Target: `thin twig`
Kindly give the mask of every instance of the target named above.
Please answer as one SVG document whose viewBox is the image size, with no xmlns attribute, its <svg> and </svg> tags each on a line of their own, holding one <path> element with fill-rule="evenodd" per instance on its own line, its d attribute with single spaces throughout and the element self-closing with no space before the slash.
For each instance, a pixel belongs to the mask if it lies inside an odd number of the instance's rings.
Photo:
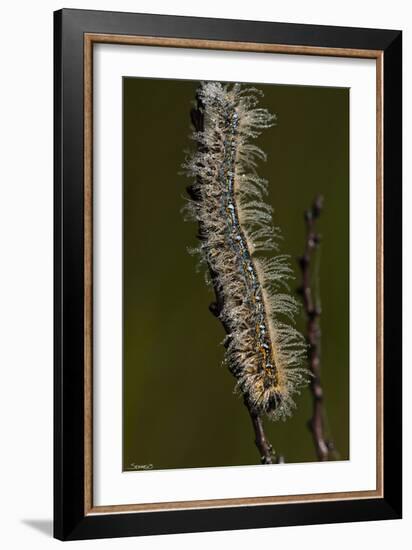
<svg viewBox="0 0 412 550">
<path fill-rule="evenodd" d="M 260 455 L 262 464 L 272 464 L 277 462 L 271 445 L 267 439 L 264 431 L 262 419 L 256 414 L 246 398 L 245 397 L 244 403 L 249 413 L 254 431 L 255 435 L 255 443 Z M 209 271 L 215 294 L 215 301 L 210 304 L 209 309 L 221 322 L 229 338 L 231 332 L 230 328 L 227 324 L 221 317 L 221 313 L 223 309 L 224 301 L 224 296 L 218 284 L 216 275 L 209 265 Z M 191 121 L 196 131 L 201 132 L 204 128 L 204 121 L 202 104 L 198 96 L 197 98 L 197 106 L 191 110 Z M 200 200 L 200 196 L 197 196 L 192 186 L 188 186 L 187 191 L 192 200 Z M 199 221 L 198 240 L 205 240 L 204 229 Z M 229 345 L 229 340 L 227 340 L 225 345 Z"/>
<path fill-rule="evenodd" d="M 308 421 L 308 426 L 312 434 L 317 456 L 320 461 L 326 461 L 331 459 L 334 450 L 333 443 L 326 438 L 325 429 L 324 396 L 320 376 L 320 343 L 321 333 L 319 323 L 321 312 L 320 303 L 314 299 L 311 287 L 311 260 L 320 243 L 320 237 L 316 230 L 315 223 L 321 213 L 323 206 L 323 197 L 318 194 L 311 208 L 305 212 L 306 235 L 305 252 L 299 259 L 299 263 L 302 274 L 302 286 L 298 290 L 302 297 L 307 319 L 307 340 L 309 347 L 309 367 L 313 376 L 311 380 L 310 387 L 313 399 L 313 407 L 312 418 Z"/>
</svg>

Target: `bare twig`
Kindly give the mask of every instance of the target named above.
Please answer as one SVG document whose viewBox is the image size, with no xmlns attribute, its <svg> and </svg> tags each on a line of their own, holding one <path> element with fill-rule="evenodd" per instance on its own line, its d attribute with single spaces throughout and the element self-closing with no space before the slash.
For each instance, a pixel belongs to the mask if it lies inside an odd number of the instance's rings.
<svg viewBox="0 0 412 550">
<path fill-rule="evenodd" d="M 259 415 L 256 414 L 250 406 L 246 399 L 244 401 L 250 415 L 253 427 L 255 434 L 255 444 L 259 451 L 261 458 L 262 464 L 271 464 L 276 462 L 274 452 L 272 446 L 266 437 L 263 426 L 262 420 Z"/>
<path fill-rule="evenodd" d="M 310 385 L 313 398 L 313 409 L 312 418 L 308 421 L 308 426 L 312 433 L 317 456 L 320 461 L 326 461 L 331 459 L 334 451 L 333 443 L 325 437 L 325 422 L 324 399 L 320 376 L 320 339 L 321 335 L 319 323 L 321 312 L 320 304 L 313 297 L 310 278 L 311 272 L 310 266 L 315 250 L 319 247 L 320 237 L 315 228 L 315 223 L 321 213 L 323 206 L 323 197 L 318 194 L 311 208 L 305 212 L 306 235 L 305 253 L 298 259 L 302 274 L 302 285 L 298 290 L 302 297 L 307 319 L 307 339 L 309 347 L 309 367 L 313 376 Z"/>
<path fill-rule="evenodd" d="M 246 398 L 245 397 L 244 402 L 250 416 L 255 435 L 255 443 L 260 455 L 262 464 L 271 464 L 277 462 L 271 445 L 267 439 L 264 431 L 262 419 L 256 414 Z M 215 294 L 215 301 L 210 304 L 209 309 L 221 322 L 225 330 L 229 337 L 231 332 L 230 328 L 227 324 L 221 317 L 221 313 L 224 303 L 224 297 L 218 284 L 216 275 L 209 266 L 209 271 Z M 191 121 L 196 131 L 203 131 L 204 127 L 204 122 L 202 104 L 198 96 L 197 98 L 197 106 L 191 110 Z M 188 186 L 187 191 L 192 200 L 199 200 L 200 198 L 196 194 L 192 186 Z M 200 222 L 199 224 L 198 237 L 200 241 L 204 239 L 204 230 Z M 226 346 L 230 343 L 227 340 Z"/>
</svg>

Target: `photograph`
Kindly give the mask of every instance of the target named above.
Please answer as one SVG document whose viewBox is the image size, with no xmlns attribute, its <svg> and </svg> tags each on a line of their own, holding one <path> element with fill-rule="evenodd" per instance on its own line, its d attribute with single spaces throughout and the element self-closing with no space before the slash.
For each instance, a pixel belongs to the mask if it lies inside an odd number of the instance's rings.
<svg viewBox="0 0 412 550">
<path fill-rule="evenodd" d="M 350 460 L 349 405 L 349 187 L 350 88 L 342 87 L 206 81 L 128 77 L 122 78 L 123 130 L 123 471 L 134 471 L 266 465 Z"/>
<path fill-rule="evenodd" d="M 167 550 L 271 549 L 338 550 L 360 547 L 363 540 L 374 550 L 405 549 L 412 538 L 412 523 L 407 504 L 412 491 L 412 476 L 405 476 L 405 456 L 412 456 L 412 407 L 404 395 L 404 366 L 412 356 L 411 256 L 404 253 L 412 239 L 412 196 L 402 181 L 412 155 L 404 155 L 403 137 L 412 126 L 412 108 L 404 112 L 403 87 L 411 91 L 412 40 L 403 40 L 412 26 L 407 2 L 377 3 L 347 0 L 339 5 L 318 0 L 278 3 L 261 0 L 196 3 L 187 1 L 73 1 L 67 9 L 56 0 L 38 1 L 2 4 L 3 73 L 1 126 L 5 150 L 1 163 L 2 285 L 1 408 L 3 442 L 1 491 L 2 547 L 8 550 L 52 550 L 67 542 L 70 549 Z"/>
<path fill-rule="evenodd" d="M 55 340 L 54 537 L 71 540 L 392 519 L 401 517 L 401 226 L 400 209 L 402 32 L 394 30 L 82 10 L 63 9 L 55 13 L 55 301 Z"/>
</svg>

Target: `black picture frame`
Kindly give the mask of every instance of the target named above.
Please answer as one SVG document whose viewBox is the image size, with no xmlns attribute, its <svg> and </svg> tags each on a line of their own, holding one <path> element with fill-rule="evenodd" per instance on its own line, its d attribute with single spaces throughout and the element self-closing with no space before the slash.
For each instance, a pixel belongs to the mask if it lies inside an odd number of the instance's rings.
<svg viewBox="0 0 412 550">
<path fill-rule="evenodd" d="M 54 13 L 54 144 L 54 304 L 54 532 L 54 536 L 61 540 L 68 540 L 255 528 L 400 518 L 402 513 L 402 396 L 401 388 L 402 312 L 402 37 L 401 31 L 215 19 L 64 9 Z M 84 39 L 86 33 L 127 35 L 289 45 L 298 46 L 382 51 L 383 60 L 383 245 L 384 249 L 383 282 L 383 335 L 384 341 L 383 364 L 383 494 L 382 498 L 346 499 L 324 502 L 303 502 L 242 506 L 96 514 L 86 514 L 84 502 L 85 487 L 84 328 Z"/>
</svg>

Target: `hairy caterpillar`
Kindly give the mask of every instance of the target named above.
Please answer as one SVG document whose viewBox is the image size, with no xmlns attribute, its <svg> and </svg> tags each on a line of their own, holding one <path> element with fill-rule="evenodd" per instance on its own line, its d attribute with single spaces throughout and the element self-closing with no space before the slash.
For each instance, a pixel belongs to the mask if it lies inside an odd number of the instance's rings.
<svg viewBox="0 0 412 550">
<path fill-rule="evenodd" d="M 278 252 L 277 242 L 279 230 L 272 225 L 272 208 L 262 200 L 267 191 L 268 182 L 256 174 L 256 160 L 267 158 L 263 151 L 251 142 L 264 129 L 273 125 L 275 117 L 266 110 L 257 107 L 259 91 L 253 88 L 243 88 L 238 84 L 222 84 L 218 82 L 201 83 L 197 96 L 197 109 L 192 110 L 192 121 L 195 127 L 192 137 L 197 142 L 197 151 L 183 164 L 187 174 L 195 180 L 188 190 L 190 197 L 185 208 L 189 218 L 198 222 L 200 244 L 192 251 L 200 254 L 200 260 L 208 266 L 209 280 L 213 285 L 217 296 L 216 313 L 227 331 L 225 363 L 236 378 L 238 387 L 254 412 L 259 415 L 265 413 L 272 419 L 286 418 L 295 406 L 293 397 L 308 377 L 306 369 L 301 366 L 306 350 L 305 340 L 291 324 L 298 305 L 288 291 L 287 280 L 293 275 L 286 255 L 268 255 L 267 251 Z"/>
</svg>

